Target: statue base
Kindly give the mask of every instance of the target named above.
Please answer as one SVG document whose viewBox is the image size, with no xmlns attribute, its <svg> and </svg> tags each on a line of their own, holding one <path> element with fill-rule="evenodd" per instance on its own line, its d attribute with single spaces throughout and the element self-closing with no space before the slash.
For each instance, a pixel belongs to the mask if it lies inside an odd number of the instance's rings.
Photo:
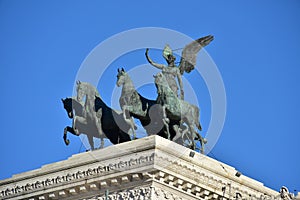
<svg viewBox="0 0 300 200">
<path fill-rule="evenodd" d="M 184 199 L 188 200 L 195 199 L 250 199 L 277 199 L 280 193 L 266 187 L 262 183 L 240 174 L 232 167 L 158 136 L 150 136 L 144 138 L 108 147 L 90 152 L 87 152 L 74 155 L 67 160 L 45 165 L 39 169 L 15 175 L 11 178 L 0 181 L 0 199 L 28 199 L 32 200 L 55 199 L 79 199 L 94 200 L 117 199 Z"/>
</svg>

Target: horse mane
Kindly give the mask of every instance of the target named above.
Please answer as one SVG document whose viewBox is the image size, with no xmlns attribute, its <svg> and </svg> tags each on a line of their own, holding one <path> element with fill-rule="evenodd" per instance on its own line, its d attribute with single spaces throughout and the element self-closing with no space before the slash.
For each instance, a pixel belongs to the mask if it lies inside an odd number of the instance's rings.
<svg viewBox="0 0 300 200">
<path fill-rule="evenodd" d="M 148 109 L 152 106 L 158 103 L 156 102 L 158 101 L 154 100 L 148 99 L 143 96 L 138 92 L 136 91 L 138 94 L 142 103 L 142 108 L 143 110 L 147 109 L 148 106 Z"/>
<path fill-rule="evenodd" d="M 102 112 L 107 112 L 107 111 L 111 112 L 115 111 L 109 107 L 102 99 L 99 92 L 98 91 L 96 87 L 91 84 L 87 82 L 81 82 L 79 83 L 84 85 L 83 86 L 89 87 L 91 89 L 95 91 L 95 109 L 96 113 L 101 107 L 103 110 Z"/>
<path fill-rule="evenodd" d="M 77 106 L 81 108 L 82 110 L 83 106 L 80 102 L 78 102 L 74 97 L 70 98 L 72 99 L 72 108 L 73 106 L 77 107 Z"/>
<path fill-rule="evenodd" d="M 106 105 L 104 101 L 102 100 L 100 96 L 95 96 L 95 110 L 96 112 L 101 108 L 105 110 L 110 109 L 112 109 L 110 107 Z"/>
<path fill-rule="evenodd" d="M 79 107 L 81 110 L 83 106 L 83 105 L 78 102 L 74 97 L 68 97 L 64 99 L 63 100 L 64 107 L 68 107 L 66 108 L 70 109 L 70 112 L 73 108 L 75 109 Z"/>
<path fill-rule="evenodd" d="M 167 95 L 172 97 L 173 98 L 178 98 L 176 94 L 175 95 L 173 91 L 170 87 L 165 76 L 162 72 L 159 72 L 156 76 L 161 75 L 160 81 L 158 84 L 155 80 L 155 85 L 158 91 L 158 96 L 167 94 Z M 161 91 L 161 88 L 163 88 L 163 90 Z M 162 92 L 164 93 L 162 94 L 161 92 Z"/>
<path fill-rule="evenodd" d="M 96 96 L 100 97 L 100 95 L 96 87 L 91 84 L 87 82 L 80 82 L 80 84 L 82 84 L 87 87 L 92 89 L 95 93 L 95 97 Z"/>
</svg>

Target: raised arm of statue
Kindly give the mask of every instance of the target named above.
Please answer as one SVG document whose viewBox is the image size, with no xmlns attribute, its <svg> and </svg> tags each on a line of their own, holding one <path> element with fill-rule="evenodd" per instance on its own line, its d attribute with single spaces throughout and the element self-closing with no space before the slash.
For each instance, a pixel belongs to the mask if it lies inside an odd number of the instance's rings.
<svg viewBox="0 0 300 200">
<path fill-rule="evenodd" d="M 179 68 L 177 71 L 177 75 L 176 73 L 178 81 L 180 89 L 180 99 L 184 100 L 184 93 L 182 79 L 181 74 Z"/>
<path fill-rule="evenodd" d="M 163 69 L 165 66 L 166 65 L 156 63 L 149 57 L 148 53 L 149 49 L 147 47 L 145 54 L 146 57 L 149 63 L 153 66 L 159 69 Z"/>
</svg>

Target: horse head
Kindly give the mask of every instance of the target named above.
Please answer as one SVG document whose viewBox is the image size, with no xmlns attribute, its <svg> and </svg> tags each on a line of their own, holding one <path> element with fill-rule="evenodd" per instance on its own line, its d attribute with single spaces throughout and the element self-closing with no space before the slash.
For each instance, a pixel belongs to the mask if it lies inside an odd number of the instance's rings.
<svg viewBox="0 0 300 200">
<path fill-rule="evenodd" d="M 65 110 L 66 110 L 67 113 L 69 118 L 73 118 L 74 116 L 73 110 L 74 111 L 75 109 L 75 115 L 79 116 L 83 115 L 82 114 L 83 105 L 79 102 L 73 97 L 69 98 L 61 99 Z"/>
<path fill-rule="evenodd" d="M 117 83 L 116 83 L 118 87 L 119 87 L 124 84 L 128 76 L 123 67 L 121 70 L 118 68 L 117 81 Z"/>
<path fill-rule="evenodd" d="M 64 98 L 66 99 L 61 99 L 65 110 L 66 110 L 67 113 L 69 118 L 73 118 L 73 114 L 72 103 L 72 98 Z"/>
<path fill-rule="evenodd" d="M 90 99 L 95 99 L 95 96 L 100 96 L 99 93 L 95 87 L 89 83 L 85 82 L 78 81 L 76 82 L 77 86 L 76 88 L 77 94 L 77 101 L 81 102 L 82 101 L 84 97 L 86 97 Z"/>
<path fill-rule="evenodd" d="M 77 87 L 76 85 L 77 97 L 77 101 L 81 102 L 86 93 L 86 91 L 85 84 L 83 82 L 79 81 L 77 81 L 76 83 Z"/>
</svg>

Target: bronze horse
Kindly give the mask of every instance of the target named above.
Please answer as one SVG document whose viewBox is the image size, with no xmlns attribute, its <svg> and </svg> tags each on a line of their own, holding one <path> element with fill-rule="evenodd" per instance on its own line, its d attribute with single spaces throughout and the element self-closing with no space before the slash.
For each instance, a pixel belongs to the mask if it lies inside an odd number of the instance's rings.
<svg viewBox="0 0 300 200">
<path fill-rule="evenodd" d="M 199 109 L 198 107 L 178 98 L 176 94 L 172 90 L 169 86 L 165 77 L 161 72 L 154 76 L 158 94 L 157 101 L 163 107 L 163 111 L 164 121 L 169 122 L 169 121 L 178 120 L 182 121 L 181 126 L 184 122 L 188 126 L 188 130 L 184 131 L 180 126 L 174 127 L 179 135 L 184 133 L 191 143 L 191 149 L 195 149 L 196 147 L 194 139 L 198 139 L 201 144 L 201 150 L 200 148 L 201 153 L 204 153 L 204 145 L 207 141 L 195 130 L 195 126 L 200 132 L 202 129 L 199 119 L 200 118 Z"/>
<path fill-rule="evenodd" d="M 179 139 L 175 137 L 176 133 L 173 129 L 167 130 L 163 121 L 163 114 L 162 105 L 158 104 L 156 100 L 150 100 L 144 97 L 137 92 L 131 79 L 123 68 L 118 70 L 117 81 L 117 86 L 122 86 L 122 90 L 121 95 L 119 100 L 120 106 L 123 112 L 123 117 L 128 119 L 126 120 L 131 127 L 135 126 L 134 121 L 129 119 L 133 117 L 139 120 L 146 131 L 148 135 L 158 135 L 168 139 Z M 168 123 L 172 126 L 180 124 L 180 120 L 174 120 Z"/>
<path fill-rule="evenodd" d="M 103 138 L 107 138 L 114 144 L 125 142 L 131 140 L 128 134 L 130 128 L 123 118 L 123 114 L 117 112 L 106 105 L 102 100 L 99 95 L 94 95 L 98 93 L 94 87 L 88 83 L 81 82 L 77 82 L 77 93 L 79 97 L 80 102 L 77 99 L 71 98 L 62 99 L 64 107 L 68 114 L 69 118 L 73 118 L 73 123 L 72 127 L 68 126 L 64 129 L 64 135 L 63 137 L 66 145 L 69 145 L 70 142 L 67 138 L 67 131 L 77 136 L 83 133 L 87 134 L 88 139 L 92 149 L 94 150 L 93 137 L 100 138 L 101 142 L 100 148 L 102 148 L 104 144 Z M 88 102 L 82 103 L 81 99 L 85 95 L 89 95 L 89 97 L 85 99 L 90 101 Z M 85 113 L 91 112 L 93 113 L 89 116 Z M 102 132 L 99 133 L 99 126 Z M 93 94 L 94 98 L 90 98 Z"/>
</svg>

